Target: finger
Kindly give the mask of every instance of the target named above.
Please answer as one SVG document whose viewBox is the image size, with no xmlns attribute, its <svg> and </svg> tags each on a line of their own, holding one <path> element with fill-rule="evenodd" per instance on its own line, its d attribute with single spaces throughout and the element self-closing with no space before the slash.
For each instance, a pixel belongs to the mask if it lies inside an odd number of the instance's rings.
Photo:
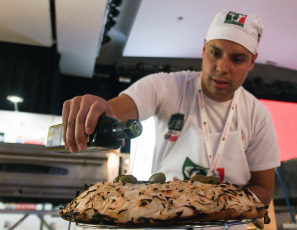
<svg viewBox="0 0 297 230">
<path fill-rule="evenodd" d="M 65 148 L 69 148 L 68 147 L 66 140 L 67 125 L 70 109 L 70 103 L 72 103 L 68 100 L 63 103 L 62 114 L 62 127 L 63 141 L 65 145 Z"/>
<path fill-rule="evenodd" d="M 79 96 L 80 97 L 75 97 L 71 100 L 69 116 L 68 117 L 67 123 L 66 138 L 66 142 L 71 152 L 74 153 L 78 151 L 77 143 L 76 142 L 75 135 L 76 129 L 75 129 L 77 113 L 78 113 L 80 107 L 81 97 Z"/>
<path fill-rule="evenodd" d="M 83 150 L 86 149 L 87 145 L 87 134 L 85 131 L 85 125 L 87 116 L 89 112 L 90 107 L 93 102 L 94 98 L 89 96 L 92 96 L 90 95 L 86 95 L 84 96 L 83 96 L 80 104 L 80 108 L 76 118 L 76 128 L 75 137 L 77 145 L 79 150 Z"/>
<path fill-rule="evenodd" d="M 106 110 L 107 104 L 106 100 L 103 99 L 98 97 L 97 99 L 92 105 L 87 115 L 85 126 L 85 132 L 90 135 L 91 134 L 93 133 L 96 126 L 99 118 Z"/>
</svg>

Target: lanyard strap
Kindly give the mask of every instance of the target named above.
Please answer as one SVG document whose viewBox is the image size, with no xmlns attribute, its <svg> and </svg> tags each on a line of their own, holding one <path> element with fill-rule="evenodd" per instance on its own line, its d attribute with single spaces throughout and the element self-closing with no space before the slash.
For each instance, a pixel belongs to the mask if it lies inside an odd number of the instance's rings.
<svg viewBox="0 0 297 230">
<path fill-rule="evenodd" d="M 233 97 L 230 109 L 228 115 L 218 147 L 215 159 L 213 159 L 213 154 L 211 144 L 207 115 L 206 110 L 205 103 L 202 90 L 201 82 L 202 76 L 198 81 L 198 95 L 200 111 L 201 120 L 201 124 L 204 134 L 204 140 L 206 145 L 206 149 L 209 160 L 210 166 L 210 168 L 208 172 L 208 176 L 212 176 L 217 167 L 222 155 L 229 132 L 231 126 L 233 115 L 234 117 L 235 108 L 240 92 L 239 90 L 236 90 Z"/>
</svg>

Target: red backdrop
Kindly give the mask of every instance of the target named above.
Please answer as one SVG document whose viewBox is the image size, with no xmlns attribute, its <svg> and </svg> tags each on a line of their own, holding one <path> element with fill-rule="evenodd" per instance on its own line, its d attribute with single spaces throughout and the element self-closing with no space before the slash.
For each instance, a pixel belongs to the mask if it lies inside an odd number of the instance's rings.
<svg viewBox="0 0 297 230">
<path fill-rule="evenodd" d="M 259 101 L 263 103 L 269 110 L 271 114 L 274 123 L 277 136 L 278 143 L 280 150 L 280 161 L 284 161 L 292 159 L 297 158 L 297 103 L 286 102 L 278 101 L 266 100 L 260 99 Z"/>
</svg>

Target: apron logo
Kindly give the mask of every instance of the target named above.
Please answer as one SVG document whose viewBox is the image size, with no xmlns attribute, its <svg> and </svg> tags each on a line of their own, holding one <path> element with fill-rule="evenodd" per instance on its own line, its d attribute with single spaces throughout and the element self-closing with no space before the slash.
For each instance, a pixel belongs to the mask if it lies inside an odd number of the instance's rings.
<svg viewBox="0 0 297 230">
<path fill-rule="evenodd" d="M 237 25 L 243 27 L 245 22 L 245 20 L 247 16 L 248 15 L 232 12 L 230 11 L 227 15 L 225 20 L 224 23 L 227 23 Z"/>
<path fill-rule="evenodd" d="M 192 177 L 196 175 L 201 175 L 206 176 L 209 170 L 209 168 L 207 168 L 200 166 L 196 164 L 188 157 L 186 157 L 182 168 L 183 178 L 184 176 L 183 180 L 188 180 Z M 217 177 L 219 178 L 221 183 L 223 183 L 225 175 L 225 169 L 223 168 L 217 168 L 213 176 Z"/>
<path fill-rule="evenodd" d="M 195 164 L 191 159 L 187 157 L 183 165 L 182 171 L 184 179 L 184 180 L 188 180 L 193 176 L 198 175 L 202 175 L 206 176 L 208 171 L 208 168 L 205 168 Z"/>
<path fill-rule="evenodd" d="M 170 119 L 168 122 L 168 130 L 164 137 L 165 140 L 169 140 L 171 142 L 176 142 L 178 138 L 179 134 L 182 129 L 184 125 L 184 114 L 176 113 L 177 114 L 172 114 Z"/>
</svg>

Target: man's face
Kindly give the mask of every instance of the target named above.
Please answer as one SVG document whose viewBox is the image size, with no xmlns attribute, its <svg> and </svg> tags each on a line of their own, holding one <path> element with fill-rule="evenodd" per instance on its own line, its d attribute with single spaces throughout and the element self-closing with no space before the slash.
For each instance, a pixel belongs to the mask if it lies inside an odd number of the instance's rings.
<svg viewBox="0 0 297 230">
<path fill-rule="evenodd" d="M 257 54 L 253 54 L 244 47 L 236 43 L 226 40 L 218 39 L 216 40 L 212 40 L 204 44 L 203 52 L 202 73 L 202 88 L 205 94 L 210 98 L 216 101 L 220 102 L 229 100 L 233 97 L 235 90 L 241 86 L 245 80 L 249 71 L 253 69 L 255 61 Z"/>
</svg>

